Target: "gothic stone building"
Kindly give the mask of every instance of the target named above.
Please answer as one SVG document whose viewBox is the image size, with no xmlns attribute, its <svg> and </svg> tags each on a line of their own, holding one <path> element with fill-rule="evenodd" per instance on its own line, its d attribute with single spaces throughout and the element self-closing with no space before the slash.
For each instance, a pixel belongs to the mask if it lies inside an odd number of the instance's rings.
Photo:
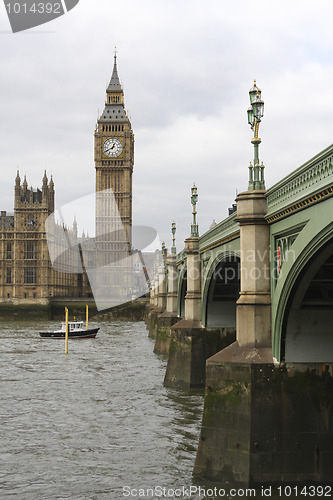
<svg viewBox="0 0 333 500">
<path fill-rule="evenodd" d="M 72 272 L 76 268 L 81 268 L 80 264 L 71 261 L 71 254 L 66 247 L 66 238 L 58 237 L 70 229 L 58 226 L 56 229 L 55 239 L 58 245 L 64 243 L 64 252 L 67 251 L 65 272 L 58 271 L 52 266 L 48 249 L 45 221 L 54 211 L 54 184 L 52 178 L 49 183 L 45 172 L 42 183 L 42 190 L 29 188 L 25 177 L 22 183 L 18 172 L 15 183 L 15 194 L 14 215 L 8 215 L 3 210 L 0 220 L 0 302 L 21 303 L 36 303 L 47 304 L 51 298 L 91 296 L 87 274 L 83 272 Z M 132 207 L 132 177 L 134 158 L 134 137 L 130 121 L 125 110 L 123 89 L 118 76 L 117 59 L 115 54 L 112 77 L 106 91 L 105 108 L 97 123 L 95 132 L 96 206 L 96 229 L 97 263 L 95 258 L 95 267 L 100 267 L 106 292 L 112 280 L 114 288 L 118 288 L 112 273 L 106 276 L 103 267 L 113 261 L 121 262 L 131 249 Z M 73 244 L 73 259 L 77 258 L 77 248 L 82 242 L 77 236 L 75 221 L 69 238 Z M 118 267 L 116 279 L 120 278 L 119 292 L 121 295 L 124 276 L 128 275 L 130 280 L 131 270 L 125 266 L 120 273 Z M 112 192 L 112 201 L 104 194 L 99 204 L 99 193 Z"/>
<path fill-rule="evenodd" d="M 131 254 L 132 238 L 132 179 L 134 159 L 134 136 L 130 121 L 125 109 L 123 89 L 119 79 L 117 67 L 117 57 L 115 53 L 113 71 L 110 82 L 106 90 L 105 107 L 97 122 L 95 132 L 96 203 L 96 255 L 97 261 L 96 269 L 101 270 L 97 279 L 99 285 L 97 293 L 101 301 L 111 294 L 115 300 L 126 301 L 131 298 L 132 282 L 132 269 L 131 264 L 127 257 Z"/>
<path fill-rule="evenodd" d="M 0 239 L 1 243 L 0 254 L 0 301 L 16 304 L 27 304 L 32 303 L 47 304 L 52 297 L 77 297 L 87 294 L 87 289 L 83 287 L 84 280 L 82 275 L 55 271 L 52 266 L 49 256 L 45 226 L 45 222 L 49 215 L 54 212 L 54 184 L 52 178 L 49 183 L 45 172 L 42 183 L 42 190 L 29 188 L 25 177 L 21 186 L 21 180 L 18 171 L 15 182 L 15 192 L 14 215 L 7 215 L 5 211 L 1 211 L 0 226 Z M 75 231 L 75 224 L 72 230 Z"/>
</svg>

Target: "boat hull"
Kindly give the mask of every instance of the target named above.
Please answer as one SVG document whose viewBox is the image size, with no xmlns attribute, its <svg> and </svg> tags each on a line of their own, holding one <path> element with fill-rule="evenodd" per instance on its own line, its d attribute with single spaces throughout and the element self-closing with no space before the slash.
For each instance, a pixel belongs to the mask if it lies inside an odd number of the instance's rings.
<svg viewBox="0 0 333 500">
<path fill-rule="evenodd" d="M 68 339 L 78 339 L 95 338 L 99 330 L 99 326 L 98 328 L 91 329 L 80 331 L 73 331 L 68 333 Z M 57 331 L 59 332 L 39 332 L 40 336 L 43 338 L 60 339 L 64 339 L 65 337 L 65 332 L 61 331 Z"/>
</svg>

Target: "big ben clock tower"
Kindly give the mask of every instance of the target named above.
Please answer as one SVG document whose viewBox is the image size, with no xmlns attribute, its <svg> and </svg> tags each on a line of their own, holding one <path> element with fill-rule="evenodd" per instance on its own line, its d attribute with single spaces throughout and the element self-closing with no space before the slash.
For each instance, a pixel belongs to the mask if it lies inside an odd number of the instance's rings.
<svg viewBox="0 0 333 500">
<path fill-rule="evenodd" d="M 119 79 L 117 67 L 117 56 L 115 51 L 112 77 L 106 91 L 105 109 L 98 119 L 95 132 L 96 201 L 96 241 L 98 253 L 98 266 L 112 266 L 113 262 L 118 269 L 111 278 L 104 278 L 105 286 L 119 287 L 121 296 L 121 287 L 124 280 L 124 274 L 130 274 L 130 270 L 123 269 L 119 275 L 119 264 L 131 252 L 132 202 L 132 178 L 134 159 L 134 137 L 130 121 L 126 113 L 124 102 L 124 93 Z"/>
</svg>

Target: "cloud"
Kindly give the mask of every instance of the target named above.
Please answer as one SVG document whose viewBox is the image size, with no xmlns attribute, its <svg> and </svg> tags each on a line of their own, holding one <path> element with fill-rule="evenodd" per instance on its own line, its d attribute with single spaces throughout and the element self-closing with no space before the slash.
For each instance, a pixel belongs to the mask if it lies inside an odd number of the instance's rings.
<svg viewBox="0 0 333 500">
<path fill-rule="evenodd" d="M 237 191 L 247 189 L 247 167 L 252 157 L 251 132 L 246 122 L 249 89 L 256 78 L 265 102 L 265 114 L 260 130 L 262 141 L 260 156 L 266 166 L 267 187 L 332 143 L 332 99 L 333 68 L 331 57 L 333 34 L 331 28 L 332 6 L 330 2 L 321 0 L 314 5 L 308 1 L 281 2 L 272 5 L 260 0 L 255 5 L 244 0 L 234 3 L 209 0 L 204 4 L 196 0 L 125 1 L 116 4 L 109 0 L 100 0 L 93 4 L 82 1 L 68 14 L 28 34 L 8 34 L 8 20 L 0 15 L 0 55 L 2 63 L 0 90 L 3 99 L 0 126 L 2 145 L 0 152 L 2 183 L 2 209 L 12 210 L 13 204 L 13 187 L 17 167 L 27 174 L 29 183 L 40 187 L 44 168 L 53 173 L 58 204 L 94 191 L 95 182 L 93 147 L 93 134 L 98 111 L 103 109 L 105 88 L 112 71 L 114 45 L 119 48 L 118 66 L 135 135 L 134 205 L 133 212 L 136 223 L 155 226 L 169 245 L 171 241 L 170 223 L 174 218 L 178 224 L 178 249 L 189 232 L 191 220 L 190 189 L 195 180 L 199 191 L 198 216 L 201 233 L 208 228 L 213 219 L 224 219 Z"/>
</svg>

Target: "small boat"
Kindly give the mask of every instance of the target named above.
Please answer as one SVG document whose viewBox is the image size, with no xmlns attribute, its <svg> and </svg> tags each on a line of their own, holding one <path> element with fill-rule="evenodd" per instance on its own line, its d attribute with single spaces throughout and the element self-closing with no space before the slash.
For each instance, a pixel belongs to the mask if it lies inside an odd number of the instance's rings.
<svg viewBox="0 0 333 500">
<path fill-rule="evenodd" d="M 87 329 L 83 327 L 83 321 L 68 321 L 68 339 L 74 339 L 95 338 L 100 327 L 95 328 Z M 42 338 L 47 338 L 64 339 L 66 332 L 66 322 L 62 322 L 61 329 L 50 332 L 38 332 Z"/>
</svg>

